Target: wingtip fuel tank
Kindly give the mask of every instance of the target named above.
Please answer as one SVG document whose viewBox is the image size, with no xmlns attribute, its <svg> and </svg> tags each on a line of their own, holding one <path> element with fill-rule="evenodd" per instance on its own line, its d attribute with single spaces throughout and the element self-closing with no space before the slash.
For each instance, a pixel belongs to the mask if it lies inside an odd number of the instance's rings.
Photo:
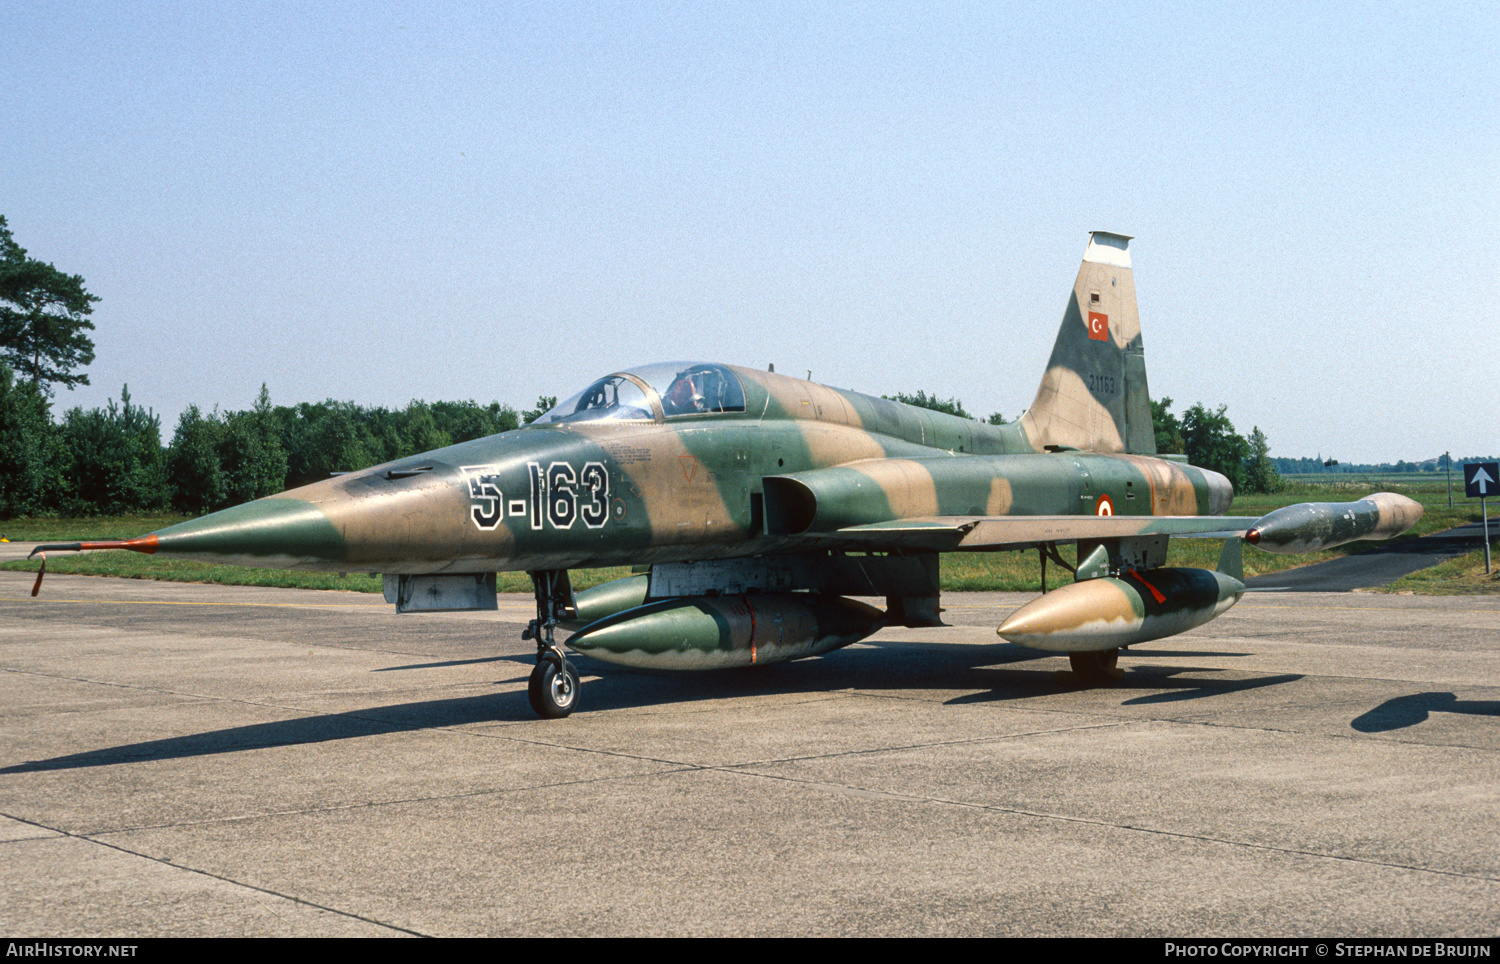
<svg viewBox="0 0 1500 964">
<path fill-rule="evenodd" d="M 1247 530 L 1244 540 L 1260 549 L 1277 554 L 1299 554 L 1335 547 L 1359 540 L 1385 540 L 1405 532 L 1421 519 L 1424 510 L 1420 504 L 1402 495 L 1382 492 L 1349 503 L 1303 503 L 1278 509 L 1262 517 Z"/>
</svg>

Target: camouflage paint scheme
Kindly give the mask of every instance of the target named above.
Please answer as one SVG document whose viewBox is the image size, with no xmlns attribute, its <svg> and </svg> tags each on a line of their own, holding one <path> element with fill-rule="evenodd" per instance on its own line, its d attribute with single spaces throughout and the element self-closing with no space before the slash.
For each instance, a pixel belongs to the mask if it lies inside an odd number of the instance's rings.
<svg viewBox="0 0 1500 964">
<path fill-rule="evenodd" d="M 1068 304 L 1060 335 L 1035 403 L 1018 423 L 995 426 L 777 374 L 732 366 L 674 365 L 675 369 L 720 368 L 733 374 L 743 391 L 743 410 L 668 415 L 659 392 L 639 376 L 623 371 L 650 403 L 642 418 L 536 422 L 522 429 L 346 474 L 161 530 L 131 548 L 249 566 L 334 571 L 449 573 L 578 568 L 757 555 L 812 548 L 882 551 L 935 548 L 978 550 L 1040 541 L 1029 535 L 950 545 L 888 531 L 839 532 L 857 527 L 895 523 L 949 529 L 983 519 L 1050 516 L 1197 517 L 1223 514 L 1233 495 L 1224 476 L 1155 455 L 1131 272 L 1122 237 L 1095 233 Z M 1110 535 L 1156 531 L 1143 519 L 1118 520 Z M 1223 520 L 1241 531 L 1254 520 Z"/>
<path fill-rule="evenodd" d="M 857 600 L 812 593 L 770 593 L 666 598 L 622 610 L 592 622 L 566 640 L 568 647 L 615 663 L 653 669 L 699 670 L 729 668 L 790 660 L 824 653 L 864 638 L 884 623 L 883 612 Z"/>
<path fill-rule="evenodd" d="M 154 549 L 187 557 L 280 568 L 421 573 L 578 568 L 771 553 L 815 545 L 825 549 L 839 544 L 823 536 L 849 526 L 924 518 L 1098 514 L 1101 505 L 1120 516 L 1213 514 L 1227 507 L 1228 483 L 1219 475 L 1185 465 L 1131 456 L 1033 453 L 1019 425 L 992 426 L 768 373 L 732 367 L 746 389 L 747 412 L 646 422 L 533 426 L 319 482 L 159 531 Z M 760 527 L 767 477 L 817 496 L 813 519 L 791 514 L 783 505 L 808 506 L 789 495 L 771 506 L 774 535 Z M 578 479 L 591 466 L 593 485 Z M 858 539 L 850 547 L 873 548 Z"/>
<path fill-rule="evenodd" d="M 523 429 L 349 473 L 119 543 L 77 543 L 49 549 L 124 548 L 246 566 L 383 573 L 398 608 L 421 594 L 483 600 L 483 580 L 464 575 L 527 570 L 537 586 L 539 659 L 530 694 L 539 714 L 566 715 L 574 705 L 578 678 L 550 636 L 553 625 L 579 629 L 567 645 L 622 663 L 668 667 L 744 665 L 819 653 L 867 635 L 885 624 L 938 625 L 937 552 L 1079 545 L 1078 581 L 1018 611 L 1000 631 L 1017 642 L 1070 652 L 1080 673 L 1112 669 L 1116 647 L 1183 631 L 1217 616 L 1244 592 L 1236 573 L 1162 569 L 1171 535 L 1233 539 L 1260 523 L 1265 547 L 1315 548 L 1405 531 L 1421 514 L 1419 505 L 1387 493 L 1351 506 L 1299 506 L 1265 518 L 1226 516 L 1234 491 L 1223 476 L 1156 453 L 1127 236 L 1093 233 L 1034 402 L 1018 423 L 996 426 L 768 372 L 708 363 L 657 365 L 606 375 Z M 618 565 L 650 566 L 652 573 L 572 596 L 565 570 Z M 838 597 L 886 596 L 887 613 Z"/>
<path fill-rule="evenodd" d="M 1421 507 L 1403 497 L 1389 493 L 1374 493 L 1366 498 L 1350 503 L 1303 503 L 1278 509 L 1259 520 L 1245 535 L 1246 541 L 1268 552 L 1290 554 L 1309 552 L 1331 543 L 1344 543 L 1360 539 L 1387 539 L 1408 529 L 1421 518 Z"/>
<path fill-rule="evenodd" d="M 1118 575 L 1075 581 L 1017 610 L 996 631 L 1010 642 L 1055 652 L 1082 652 L 1112 649 L 1178 634 L 1213 620 L 1240 599 L 1246 589 L 1242 582 L 1229 574 L 1198 569 L 1162 568 L 1142 572 L 1128 570 Z"/>
</svg>

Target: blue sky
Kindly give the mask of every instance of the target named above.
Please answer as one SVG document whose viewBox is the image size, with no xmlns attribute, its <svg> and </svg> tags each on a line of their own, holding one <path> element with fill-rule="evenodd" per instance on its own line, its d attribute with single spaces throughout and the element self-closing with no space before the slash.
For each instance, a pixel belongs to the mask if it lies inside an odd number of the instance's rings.
<svg viewBox="0 0 1500 964">
<path fill-rule="evenodd" d="M 1260 426 L 1277 454 L 1371 461 L 1500 451 L 1500 249 L 1494 237 L 1500 206 L 1500 8 L 1493 4 L 547 4 L 9 4 L 0 9 L 0 212 L 31 255 L 83 276 L 100 301 L 91 387 L 59 394 L 58 405 L 101 405 L 128 381 L 134 399 L 161 412 L 167 437 L 185 405 L 248 408 L 263 381 L 277 404 L 334 397 L 372 406 L 464 397 L 528 407 L 538 394 L 569 395 L 593 375 L 653 360 L 703 358 L 776 369 L 875 394 L 922 390 L 960 398 L 972 413 L 1018 415 L 1033 396 L 1090 229 L 1130 233 L 1152 395 L 1225 406 L 1242 433 Z"/>
</svg>

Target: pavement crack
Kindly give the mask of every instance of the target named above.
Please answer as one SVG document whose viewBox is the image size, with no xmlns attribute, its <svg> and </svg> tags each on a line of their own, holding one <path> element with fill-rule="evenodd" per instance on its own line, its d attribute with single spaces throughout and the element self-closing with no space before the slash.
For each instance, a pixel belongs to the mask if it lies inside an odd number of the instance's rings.
<svg viewBox="0 0 1500 964">
<path fill-rule="evenodd" d="M 53 832 L 60 836 L 156 863 L 166 867 L 229 884 L 258 894 L 272 897 L 305 907 L 416 937 L 432 936 L 402 926 L 260 886 L 207 870 L 168 860 L 93 836 L 80 834 L 17 817 L 11 817 L 19 822 Z"/>
</svg>

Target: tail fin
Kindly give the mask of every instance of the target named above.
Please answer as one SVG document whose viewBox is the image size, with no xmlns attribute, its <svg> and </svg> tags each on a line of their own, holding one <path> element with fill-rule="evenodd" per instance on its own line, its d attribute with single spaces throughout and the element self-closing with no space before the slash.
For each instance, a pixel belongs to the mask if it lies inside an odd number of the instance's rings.
<svg viewBox="0 0 1500 964">
<path fill-rule="evenodd" d="M 1127 235 L 1093 231 L 1045 373 L 1032 406 L 1021 418 L 1021 425 L 1034 449 L 1067 448 L 1096 452 L 1155 454 L 1154 434 Z"/>
</svg>

